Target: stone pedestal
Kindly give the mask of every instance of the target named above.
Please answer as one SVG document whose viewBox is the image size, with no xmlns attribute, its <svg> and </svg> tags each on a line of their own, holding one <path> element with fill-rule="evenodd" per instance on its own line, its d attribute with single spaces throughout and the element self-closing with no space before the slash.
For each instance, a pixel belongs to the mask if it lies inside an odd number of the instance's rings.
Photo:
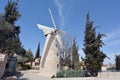
<svg viewBox="0 0 120 80">
<path fill-rule="evenodd" d="M 5 75 L 9 76 L 13 76 L 16 72 L 16 70 L 17 58 L 15 57 L 10 57 L 8 60 L 7 67 L 6 65 Z"/>
<path fill-rule="evenodd" d="M 5 70 L 5 69 L 7 61 L 7 57 L 8 58 L 6 54 L 1 54 L 0 52 L 0 80 L 3 75 Z"/>
</svg>

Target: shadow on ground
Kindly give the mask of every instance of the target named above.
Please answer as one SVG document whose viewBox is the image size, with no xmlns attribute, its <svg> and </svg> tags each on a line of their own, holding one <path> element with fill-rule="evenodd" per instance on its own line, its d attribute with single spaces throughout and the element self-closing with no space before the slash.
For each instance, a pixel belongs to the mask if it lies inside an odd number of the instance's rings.
<svg viewBox="0 0 120 80">
<path fill-rule="evenodd" d="M 30 80 L 27 78 L 22 78 L 24 74 L 23 74 L 20 72 L 16 72 L 16 74 L 12 76 L 5 76 L 0 80 Z"/>
</svg>

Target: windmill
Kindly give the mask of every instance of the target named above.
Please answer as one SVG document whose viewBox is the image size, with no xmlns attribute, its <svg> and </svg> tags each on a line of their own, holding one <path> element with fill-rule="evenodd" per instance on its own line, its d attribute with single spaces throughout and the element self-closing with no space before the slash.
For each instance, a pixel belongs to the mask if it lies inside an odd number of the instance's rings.
<svg viewBox="0 0 120 80">
<path fill-rule="evenodd" d="M 51 11 L 49 8 L 49 11 L 53 25 L 55 27 L 51 28 L 43 25 L 37 24 L 38 28 L 43 31 L 45 36 L 46 36 L 46 39 L 42 55 L 40 63 L 40 74 L 46 76 L 52 76 L 57 74 L 55 73 L 59 70 L 60 64 L 59 66 L 60 61 L 58 56 L 58 52 L 56 44 L 57 45 L 59 43 L 60 48 L 63 49 L 63 45 L 61 40 L 60 35 L 64 33 L 64 32 L 57 29 L 53 16 Z"/>
</svg>

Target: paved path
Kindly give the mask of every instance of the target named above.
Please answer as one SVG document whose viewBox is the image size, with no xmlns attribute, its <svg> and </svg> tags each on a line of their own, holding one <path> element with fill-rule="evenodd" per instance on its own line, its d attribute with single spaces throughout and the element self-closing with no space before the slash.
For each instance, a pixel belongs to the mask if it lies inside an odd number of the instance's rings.
<svg viewBox="0 0 120 80">
<path fill-rule="evenodd" d="M 20 77 L 21 79 L 22 80 L 51 80 L 51 78 L 49 77 L 44 76 L 40 76 L 38 71 L 34 70 L 30 70 L 26 71 L 22 71 L 20 72 L 24 75 Z"/>
</svg>

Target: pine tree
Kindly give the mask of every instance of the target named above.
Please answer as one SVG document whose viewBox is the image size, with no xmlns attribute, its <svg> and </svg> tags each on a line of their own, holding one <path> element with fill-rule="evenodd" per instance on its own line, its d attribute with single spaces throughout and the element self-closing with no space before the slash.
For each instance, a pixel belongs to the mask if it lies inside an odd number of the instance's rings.
<svg viewBox="0 0 120 80">
<path fill-rule="evenodd" d="M 90 21 L 89 14 L 88 12 L 87 17 L 87 19 L 85 31 L 84 34 L 85 32 L 84 42 L 84 46 L 83 50 L 85 54 L 85 59 L 84 59 L 86 67 L 86 69 L 90 72 L 91 76 L 97 76 L 99 70 L 101 70 L 101 67 L 106 56 L 107 55 L 103 53 L 100 49 L 104 44 L 101 39 L 104 35 L 105 36 L 104 34 L 100 34 L 100 32 L 97 36 L 96 33 L 96 27 L 93 27 L 93 23 L 94 22 Z"/>
<path fill-rule="evenodd" d="M 8 3 L 5 7 L 5 13 L 0 15 L 0 50 L 2 51 L 6 51 L 6 49 L 8 54 L 13 54 L 15 53 L 19 54 L 23 53 L 24 54 L 23 52 L 25 52 L 24 48 L 21 46 L 21 43 L 19 39 L 20 27 L 15 25 L 15 22 L 19 19 L 20 15 L 18 9 L 18 0 L 17 2 L 10 0 L 8 0 Z"/>
<path fill-rule="evenodd" d="M 19 39 L 20 27 L 15 25 L 15 22 L 19 19 L 21 15 L 19 14 L 18 7 L 18 0 L 15 2 L 11 0 L 8 0 L 8 3 L 6 7 L 5 8 L 5 21 L 13 25 L 15 29 L 14 33 L 14 37 L 17 38 L 15 39 L 19 41 Z"/>
<path fill-rule="evenodd" d="M 39 41 L 38 47 L 36 53 L 35 59 L 38 58 L 40 58 L 40 43 Z"/>
<path fill-rule="evenodd" d="M 18 8 L 18 0 L 17 1 L 17 2 L 11 1 L 13 0 L 8 0 L 8 3 L 6 7 L 5 8 L 5 20 L 11 24 L 15 25 L 14 24 L 16 20 L 17 21 L 21 15 L 19 13 Z"/>
<path fill-rule="evenodd" d="M 76 42 L 74 38 L 72 48 L 72 65 L 73 69 L 78 69 L 76 70 L 80 69 L 80 64 L 78 51 L 78 47 Z"/>
<path fill-rule="evenodd" d="M 31 62 L 31 67 L 32 65 L 32 63 L 34 59 L 33 53 L 32 52 L 30 48 L 26 53 L 27 58 L 27 62 Z"/>
</svg>

